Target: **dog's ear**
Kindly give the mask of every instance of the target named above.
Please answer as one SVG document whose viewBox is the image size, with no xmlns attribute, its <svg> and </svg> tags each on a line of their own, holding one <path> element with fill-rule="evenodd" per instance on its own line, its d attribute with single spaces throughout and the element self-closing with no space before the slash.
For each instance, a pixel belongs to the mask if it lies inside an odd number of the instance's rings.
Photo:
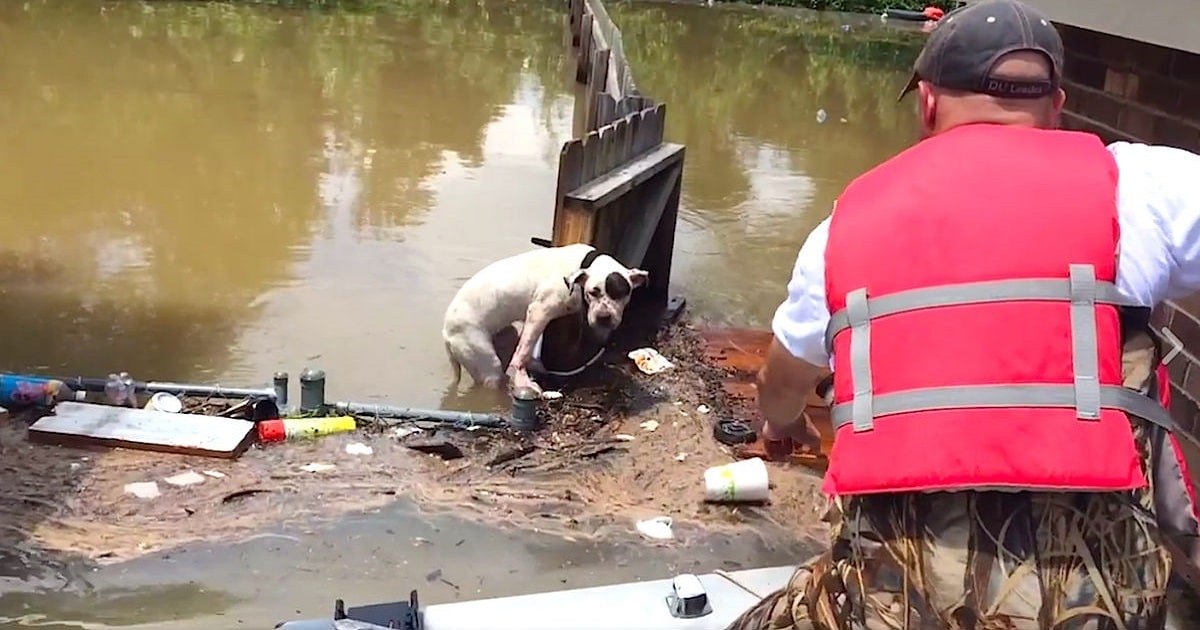
<svg viewBox="0 0 1200 630">
<path fill-rule="evenodd" d="M 563 279 L 569 289 L 575 284 L 582 286 L 586 281 L 588 277 L 588 273 L 586 269 L 581 268 L 574 271 Z"/>
<path fill-rule="evenodd" d="M 643 287 L 648 281 L 649 272 L 635 268 L 630 270 L 629 277 L 629 281 L 634 288 Z"/>
</svg>

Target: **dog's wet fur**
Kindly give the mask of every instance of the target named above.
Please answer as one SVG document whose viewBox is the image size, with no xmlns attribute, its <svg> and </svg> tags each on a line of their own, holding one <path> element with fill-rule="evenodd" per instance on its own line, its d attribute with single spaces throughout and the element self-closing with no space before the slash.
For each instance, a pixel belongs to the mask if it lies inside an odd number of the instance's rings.
<svg viewBox="0 0 1200 630">
<path fill-rule="evenodd" d="M 620 324 L 633 290 L 648 283 L 648 272 L 627 268 L 610 255 L 588 256 L 594 249 L 587 245 L 578 244 L 530 251 L 494 262 L 470 278 L 457 293 L 447 309 L 443 327 L 443 336 L 456 383 L 461 377 L 461 369 L 466 368 L 476 384 L 491 388 L 500 388 L 505 380 L 507 366 L 513 373 L 513 385 L 540 389 L 528 374 L 528 368 L 534 364 L 533 349 L 549 321 L 566 315 L 580 314 L 596 341 L 606 341 Z M 510 365 L 505 366 L 492 339 L 507 327 L 515 328 L 520 334 Z M 583 269 L 584 260 L 590 258 L 590 264 Z"/>
</svg>

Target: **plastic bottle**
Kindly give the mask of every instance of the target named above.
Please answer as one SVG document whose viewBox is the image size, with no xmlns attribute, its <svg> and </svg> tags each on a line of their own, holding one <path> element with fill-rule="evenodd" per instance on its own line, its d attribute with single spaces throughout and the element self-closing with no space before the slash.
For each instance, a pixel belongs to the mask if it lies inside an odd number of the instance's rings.
<svg viewBox="0 0 1200 630">
<path fill-rule="evenodd" d="M 136 395 L 135 386 L 132 377 L 126 372 L 121 372 L 120 374 L 110 373 L 105 386 L 105 395 L 109 404 L 119 406 L 125 406 L 136 407 Z"/>
</svg>

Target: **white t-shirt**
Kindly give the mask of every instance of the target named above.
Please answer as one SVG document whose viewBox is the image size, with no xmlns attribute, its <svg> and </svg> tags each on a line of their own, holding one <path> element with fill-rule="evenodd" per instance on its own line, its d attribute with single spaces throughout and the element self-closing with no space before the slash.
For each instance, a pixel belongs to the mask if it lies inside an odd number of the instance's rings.
<svg viewBox="0 0 1200 630">
<path fill-rule="evenodd" d="M 1121 294 L 1144 306 L 1155 306 L 1164 300 L 1181 298 L 1200 291 L 1200 155 L 1172 147 L 1118 142 L 1108 146 L 1118 165 L 1118 219 L 1121 239 L 1116 284 Z M 799 252 L 788 288 L 788 297 L 776 311 L 772 325 L 775 336 L 793 355 L 815 365 L 833 367 L 824 345 L 824 333 L 830 318 L 825 295 L 825 253 L 830 219 L 826 218 L 809 235 Z"/>
</svg>

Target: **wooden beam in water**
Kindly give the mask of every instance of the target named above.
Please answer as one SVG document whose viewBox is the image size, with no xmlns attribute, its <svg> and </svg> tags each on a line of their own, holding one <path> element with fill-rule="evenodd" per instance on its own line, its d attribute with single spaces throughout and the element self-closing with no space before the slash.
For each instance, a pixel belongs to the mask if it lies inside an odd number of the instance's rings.
<svg viewBox="0 0 1200 630">
<path fill-rule="evenodd" d="M 252 422 L 229 418 L 157 411 L 73 402 L 62 402 L 55 406 L 55 414 L 43 417 L 29 426 L 28 435 L 31 442 L 80 447 L 103 446 L 222 458 L 234 458 L 242 454 L 255 440 L 255 426 Z"/>
<path fill-rule="evenodd" d="M 669 167 L 682 161 L 684 153 L 684 145 L 670 143 L 664 143 L 637 158 L 598 178 L 588 182 L 579 188 L 568 193 L 566 198 L 584 208 L 591 210 L 611 203 L 640 184 L 647 181 Z"/>
</svg>

